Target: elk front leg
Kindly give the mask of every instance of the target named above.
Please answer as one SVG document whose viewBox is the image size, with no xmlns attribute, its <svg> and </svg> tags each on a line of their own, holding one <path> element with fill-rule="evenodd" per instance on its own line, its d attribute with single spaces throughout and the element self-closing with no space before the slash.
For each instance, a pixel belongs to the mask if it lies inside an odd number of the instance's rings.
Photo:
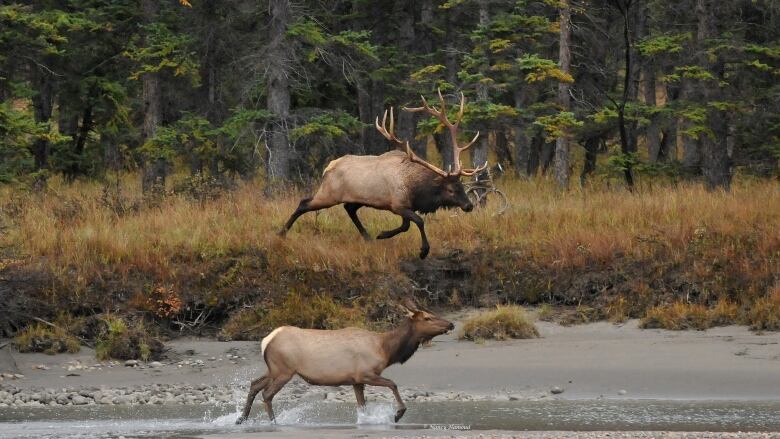
<svg viewBox="0 0 780 439">
<path fill-rule="evenodd" d="M 364 385 L 365 384 L 354 384 L 353 387 L 355 394 L 358 407 L 362 408 L 363 407 L 365 406 Z"/>
<path fill-rule="evenodd" d="M 344 206 L 345 209 L 353 223 L 356 227 L 364 240 L 368 241 L 372 239 L 371 238 L 365 229 L 357 215 L 357 210 L 364 206 L 356 203 L 345 203 Z"/>
<path fill-rule="evenodd" d="M 400 233 L 408 231 L 410 224 L 410 220 L 406 218 L 403 218 L 402 225 L 395 229 L 390 230 L 381 232 L 376 239 L 388 239 L 393 237 Z"/>
<path fill-rule="evenodd" d="M 397 212 L 393 212 L 401 216 L 404 220 L 414 222 L 417 226 L 420 232 L 421 238 L 421 249 L 419 255 L 420 259 L 425 259 L 429 252 L 430 248 L 425 231 L 424 226 L 424 222 L 422 218 L 416 213 L 410 209 L 402 209 Z"/>
<path fill-rule="evenodd" d="M 363 379 L 364 384 L 385 387 L 390 388 L 398 404 L 398 409 L 395 416 L 395 422 L 398 422 L 404 414 L 406 410 L 406 407 L 401 397 L 396 384 L 391 380 L 378 375 L 370 376 Z"/>
</svg>

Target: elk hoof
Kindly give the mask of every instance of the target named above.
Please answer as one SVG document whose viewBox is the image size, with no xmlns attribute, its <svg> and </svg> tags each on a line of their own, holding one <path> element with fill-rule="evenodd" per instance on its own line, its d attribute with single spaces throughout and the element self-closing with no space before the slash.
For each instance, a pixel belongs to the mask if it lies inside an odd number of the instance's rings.
<svg viewBox="0 0 780 439">
<path fill-rule="evenodd" d="M 429 253 L 430 248 L 428 247 L 423 247 L 421 250 L 419 255 L 420 259 L 425 259 Z"/>
<path fill-rule="evenodd" d="M 277 232 L 277 236 L 281 237 L 285 237 L 287 230 L 283 228 Z"/>
<path fill-rule="evenodd" d="M 236 420 L 235 424 L 238 425 L 242 424 L 245 420 L 246 419 L 243 415 Z"/>
<path fill-rule="evenodd" d="M 401 407 L 396 413 L 395 418 L 395 422 L 397 423 L 403 416 L 406 410 L 406 407 Z"/>
</svg>

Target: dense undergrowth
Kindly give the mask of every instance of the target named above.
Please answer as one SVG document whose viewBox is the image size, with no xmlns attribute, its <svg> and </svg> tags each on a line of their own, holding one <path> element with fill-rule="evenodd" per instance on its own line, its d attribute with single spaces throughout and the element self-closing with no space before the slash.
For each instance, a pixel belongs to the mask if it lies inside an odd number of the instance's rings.
<svg viewBox="0 0 780 439">
<path fill-rule="evenodd" d="M 199 188 L 145 198 L 128 190 L 135 182 L 102 186 L 96 183 L 52 184 L 43 192 L 10 187 L 0 188 L 0 253 L 0 314 L 10 317 L 0 324 L 0 332 L 12 336 L 32 322 L 33 316 L 49 320 L 64 312 L 74 317 L 105 321 L 106 313 L 146 324 L 169 336 L 184 333 L 216 334 L 225 338 L 258 338 L 277 325 L 286 323 L 327 328 L 353 324 L 382 328 L 394 317 L 392 299 L 410 294 L 431 306 L 450 307 L 507 304 L 553 304 L 551 318 L 570 322 L 642 318 L 645 327 L 698 328 L 739 322 L 761 330 L 780 330 L 780 185 L 776 182 L 737 182 L 730 192 L 708 192 L 696 185 L 643 187 L 632 194 L 620 189 L 592 188 L 561 193 L 542 181 L 501 181 L 511 200 L 511 209 L 499 218 L 482 212 L 456 215 L 443 211 L 427 217 L 426 226 L 433 251 L 425 262 L 416 258 L 420 238 L 415 228 L 391 240 L 363 242 L 341 207 L 303 216 L 284 240 L 274 233 L 296 206 L 301 192 L 268 199 L 257 185 L 248 182 L 228 190 Z M 363 208 L 359 213 L 371 234 L 399 226 L 398 216 Z M 83 336 L 94 339 L 101 335 L 99 324 L 90 324 Z"/>
</svg>

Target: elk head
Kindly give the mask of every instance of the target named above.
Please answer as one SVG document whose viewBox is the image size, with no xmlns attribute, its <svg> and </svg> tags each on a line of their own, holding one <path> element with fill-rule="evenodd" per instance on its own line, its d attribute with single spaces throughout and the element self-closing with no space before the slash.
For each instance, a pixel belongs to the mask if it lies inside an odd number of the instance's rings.
<svg viewBox="0 0 780 439">
<path fill-rule="evenodd" d="M 427 310 L 421 309 L 415 305 L 407 302 L 411 306 L 398 305 L 400 308 L 410 320 L 413 332 L 418 335 L 420 341 L 427 341 L 435 337 L 446 333 L 454 329 L 454 324 L 433 314 L 433 313 Z"/>
<path fill-rule="evenodd" d="M 479 136 L 479 131 L 471 141 L 462 146 L 458 141 L 458 129 L 464 113 L 465 103 L 465 98 L 462 92 L 459 109 L 454 123 L 448 119 L 446 111 L 446 103 L 439 88 L 438 93 L 441 107 L 438 109 L 428 104 L 425 98 L 421 95 L 423 107 L 408 108 L 404 107 L 404 111 L 413 112 L 425 112 L 437 118 L 449 131 L 452 143 L 452 161 L 455 167 L 445 171 L 417 156 L 411 148 L 409 141 L 398 139 L 394 133 L 394 118 L 392 106 L 389 111 L 390 117 L 390 125 L 389 130 L 386 125 L 388 114 L 387 109 L 384 113 L 381 125 L 377 116 L 375 123 L 376 128 L 385 138 L 402 146 L 411 161 L 419 164 L 429 169 L 440 177 L 439 184 L 435 185 L 439 192 L 435 194 L 442 207 L 459 207 L 467 212 L 473 210 L 473 205 L 466 195 L 465 190 L 460 180 L 461 175 L 469 177 L 481 172 L 487 167 L 487 163 L 475 169 L 463 169 L 460 154 L 471 146 Z"/>
</svg>

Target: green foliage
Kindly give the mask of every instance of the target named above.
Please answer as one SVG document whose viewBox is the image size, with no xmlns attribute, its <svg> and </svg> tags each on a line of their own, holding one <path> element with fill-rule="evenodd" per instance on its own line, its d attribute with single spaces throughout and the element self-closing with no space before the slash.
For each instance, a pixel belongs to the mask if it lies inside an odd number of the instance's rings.
<svg viewBox="0 0 780 439">
<path fill-rule="evenodd" d="M 9 183 L 33 170 L 33 158 L 28 147 L 34 139 L 39 138 L 46 132 L 45 125 L 36 123 L 28 112 L 15 109 L 10 102 L 2 102 L 0 106 L 0 183 Z"/>
<path fill-rule="evenodd" d="M 313 117 L 306 123 L 291 130 L 290 135 L 290 140 L 295 141 L 308 138 L 315 137 L 333 140 L 357 133 L 364 125 L 358 119 L 353 116 L 343 112 L 334 112 Z"/>
<path fill-rule="evenodd" d="M 193 42 L 192 38 L 188 34 L 174 32 L 164 23 L 151 23 L 142 27 L 143 41 L 139 35 L 131 41 L 123 55 L 138 65 L 137 69 L 130 73 L 129 78 L 137 81 L 144 73 L 155 73 L 163 71 L 169 71 L 175 76 L 181 76 L 187 78 L 193 86 L 199 85 L 200 81 L 199 65 L 194 51 L 190 48 Z"/>
<path fill-rule="evenodd" d="M 530 54 L 516 60 L 521 70 L 527 72 L 524 79 L 529 83 L 544 81 L 551 79 L 561 82 L 571 83 L 575 81 L 571 75 L 562 71 L 554 61 L 548 59 L 542 58 L 535 54 Z"/>
<path fill-rule="evenodd" d="M 538 117 L 534 122 L 535 125 L 544 130 L 546 141 L 552 141 L 569 133 L 574 129 L 584 126 L 584 122 L 578 120 L 573 112 L 560 112 L 555 114 L 542 116 Z"/>
<path fill-rule="evenodd" d="M 677 54 L 683 51 L 683 44 L 689 41 L 693 38 L 691 33 L 668 34 L 651 36 L 644 39 L 637 44 L 637 47 L 642 55 L 647 56 Z"/>
</svg>

